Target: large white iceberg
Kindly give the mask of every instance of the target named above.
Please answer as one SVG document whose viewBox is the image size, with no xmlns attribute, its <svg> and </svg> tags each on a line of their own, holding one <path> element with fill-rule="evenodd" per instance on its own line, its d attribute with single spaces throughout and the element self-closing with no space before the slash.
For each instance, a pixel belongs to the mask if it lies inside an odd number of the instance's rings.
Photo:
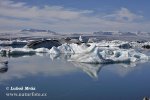
<svg viewBox="0 0 150 100">
<path fill-rule="evenodd" d="M 142 53 L 138 52 L 137 52 L 133 49 L 128 49 L 130 50 L 125 49 L 111 50 L 102 50 L 102 51 L 97 47 L 95 45 L 91 45 L 89 48 L 86 44 L 79 45 L 75 44 L 65 44 L 57 48 L 57 50 L 60 50 L 60 53 L 73 53 L 73 55 L 72 55 L 70 60 L 68 61 L 75 61 L 85 63 L 112 63 L 129 62 L 134 62 L 144 60 L 148 60 L 149 58 L 149 57 Z"/>
<path fill-rule="evenodd" d="M 133 50 L 121 50 L 123 49 L 117 50 L 111 50 L 113 51 L 109 50 L 111 51 L 104 50 L 100 52 L 98 47 L 94 47 L 92 51 L 87 53 L 81 54 L 76 54 L 71 56 L 71 61 L 75 61 L 85 63 L 103 63 L 101 64 L 110 63 L 123 63 L 121 62 L 125 63 L 134 62 L 145 60 L 143 61 L 148 61 L 149 59 L 149 57 L 142 53 L 136 52 L 136 51 L 132 49 Z"/>
</svg>

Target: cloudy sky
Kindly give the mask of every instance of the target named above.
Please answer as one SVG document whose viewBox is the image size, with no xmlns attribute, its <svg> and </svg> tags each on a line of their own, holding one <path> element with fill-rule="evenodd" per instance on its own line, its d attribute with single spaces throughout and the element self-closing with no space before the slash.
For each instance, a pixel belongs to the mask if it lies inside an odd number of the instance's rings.
<svg viewBox="0 0 150 100">
<path fill-rule="evenodd" d="M 45 29 L 49 29 L 58 32 L 90 32 L 103 30 L 104 31 L 118 31 L 116 30 L 125 31 L 145 31 L 150 32 L 150 15 L 149 11 L 150 9 L 150 5 L 149 7 L 150 1 L 148 0 L 0 0 L 0 31 L 12 31 L 24 29 L 29 28 Z"/>
</svg>

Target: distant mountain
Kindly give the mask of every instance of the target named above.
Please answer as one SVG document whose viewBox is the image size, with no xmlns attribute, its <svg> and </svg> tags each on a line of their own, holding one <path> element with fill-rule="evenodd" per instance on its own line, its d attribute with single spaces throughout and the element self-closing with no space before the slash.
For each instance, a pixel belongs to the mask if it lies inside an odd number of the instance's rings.
<svg viewBox="0 0 150 100">
<path fill-rule="evenodd" d="M 136 33 L 131 32 L 127 32 L 113 31 L 100 31 L 96 32 L 93 32 L 94 35 L 113 35 L 126 36 L 136 36 Z"/>
<path fill-rule="evenodd" d="M 94 35 L 113 35 L 113 32 L 107 32 L 100 31 L 96 32 L 93 32 Z"/>
<path fill-rule="evenodd" d="M 36 29 L 24 29 L 20 31 L 24 33 L 25 32 L 43 32 L 41 33 L 45 32 L 44 33 L 57 34 L 56 32 L 49 30 Z"/>
<path fill-rule="evenodd" d="M 121 32 L 121 34 L 119 35 L 126 36 L 137 36 L 136 33 L 128 32 Z"/>
<path fill-rule="evenodd" d="M 142 32 L 138 31 L 137 34 L 139 36 L 150 36 L 150 32 Z"/>
</svg>

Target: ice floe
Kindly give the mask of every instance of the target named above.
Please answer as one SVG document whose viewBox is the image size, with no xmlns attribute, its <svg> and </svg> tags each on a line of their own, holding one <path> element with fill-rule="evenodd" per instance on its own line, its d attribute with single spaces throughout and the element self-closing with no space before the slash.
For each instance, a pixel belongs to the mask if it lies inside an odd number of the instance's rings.
<svg viewBox="0 0 150 100">
<path fill-rule="evenodd" d="M 7 71 L 8 69 L 8 65 L 7 67 L 8 61 L 0 61 L 0 72 L 2 73 Z"/>
<path fill-rule="evenodd" d="M 35 52 L 40 53 L 48 53 L 49 51 L 49 49 L 45 48 L 39 48 L 35 49 Z"/>
<path fill-rule="evenodd" d="M 28 41 L 24 40 L 20 40 L 16 39 L 18 40 L 14 40 L 6 41 L 7 40 L 3 41 L 0 40 L 0 46 L 22 46 L 26 45 Z"/>
<path fill-rule="evenodd" d="M 92 43 L 88 43 L 92 45 L 93 44 L 94 44 L 99 47 L 117 47 L 126 48 L 130 48 L 131 46 L 129 42 L 125 41 L 116 40 L 110 41 L 103 40 L 103 41 Z"/>
<path fill-rule="evenodd" d="M 12 48 L 8 50 L 7 49 L 7 54 L 10 55 L 21 55 L 30 54 L 34 54 L 36 52 L 32 49 L 27 48 L 29 49 L 26 48 Z"/>
</svg>

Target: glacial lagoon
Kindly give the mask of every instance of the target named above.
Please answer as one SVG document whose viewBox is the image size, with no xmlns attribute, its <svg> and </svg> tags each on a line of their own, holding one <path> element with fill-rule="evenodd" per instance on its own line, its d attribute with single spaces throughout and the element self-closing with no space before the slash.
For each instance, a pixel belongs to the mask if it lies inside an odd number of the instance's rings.
<svg viewBox="0 0 150 100">
<path fill-rule="evenodd" d="M 86 100 L 142 100 L 146 95 L 146 97 L 150 95 L 150 80 L 149 76 L 150 70 L 150 62 L 130 63 L 108 64 L 89 64 L 73 62 L 68 62 L 66 59 L 71 55 L 65 56 L 63 55 L 59 57 L 53 57 L 53 55 L 46 54 L 42 54 L 38 53 L 40 54 L 15 57 L 10 57 L 4 58 L 9 61 L 8 70 L 0 73 L 0 89 L 1 87 L 0 94 L 1 98 L 6 99 L 15 99 L 17 100 L 21 97 L 10 96 L 6 96 L 6 93 L 22 93 L 26 92 L 28 93 L 32 92 L 39 93 L 47 93 L 47 96 L 40 96 L 28 97 L 20 98 L 25 100 L 27 99 L 48 100 Z M 29 91 L 21 90 L 6 90 L 7 87 L 11 88 L 12 87 L 35 87 L 36 90 L 27 90 Z M 149 51 L 144 51 L 147 52 Z"/>
</svg>

